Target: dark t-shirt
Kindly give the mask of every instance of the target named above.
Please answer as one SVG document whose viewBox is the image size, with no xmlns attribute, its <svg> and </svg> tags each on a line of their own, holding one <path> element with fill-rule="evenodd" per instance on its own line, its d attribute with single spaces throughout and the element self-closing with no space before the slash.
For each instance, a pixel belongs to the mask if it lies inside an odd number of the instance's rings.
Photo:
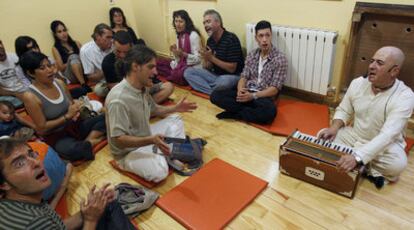
<svg viewBox="0 0 414 230">
<path fill-rule="evenodd" d="M 104 57 L 102 64 L 102 70 L 103 72 L 107 83 L 117 83 L 121 81 L 123 77 L 119 77 L 117 73 L 116 72 L 115 67 L 116 57 L 114 53 L 112 51 L 111 53 Z"/>
<path fill-rule="evenodd" d="M 224 31 L 219 41 L 218 40 L 217 44 L 211 36 L 207 41 L 207 45 L 212 49 L 214 55 L 219 59 L 226 62 L 237 62 L 237 67 L 235 73 L 230 73 L 223 69 L 213 64 L 212 72 L 218 75 L 229 74 L 233 74 L 238 75 L 242 72 L 244 65 L 244 59 L 242 53 L 241 45 L 238 37 L 234 34 L 225 30 Z"/>
<path fill-rule="evenodd" d="M 139 39 L 136 35 L 134 31 L 131 27 L 127 27 L 127 31 L 130 36 L 131 40 L 132 38 L 132 43 L 135 45 L 146 45 L 145 41 L 143 39 Z M 114 33 L 116 32 L 114 31 L 113 31 Z"/>
</svg>

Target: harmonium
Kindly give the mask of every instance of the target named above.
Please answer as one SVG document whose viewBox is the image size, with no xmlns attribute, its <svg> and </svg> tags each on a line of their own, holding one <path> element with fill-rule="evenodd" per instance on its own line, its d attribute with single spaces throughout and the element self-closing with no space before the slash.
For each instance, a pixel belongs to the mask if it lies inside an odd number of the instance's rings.
<svg viewBox="0 0 414 230">
<path fill-rule="evenodd" d="M 280 147 L 279 158 L 279 171 L 286 175 L 299 179 L 320 187 L 344 196 L 350 198 L 354 197 L 359 181 L 361 175 L 363 170 L 363 166 L 358 166 L 349 172 L 342 172 L 338 170 L 336 163 L 344 154 L 353 154 L 352 148 L 347 146 L 332 142 L 322 140 L 310 135 L 304 134 L 296 130 L 287 139 Z"/>
</svg>

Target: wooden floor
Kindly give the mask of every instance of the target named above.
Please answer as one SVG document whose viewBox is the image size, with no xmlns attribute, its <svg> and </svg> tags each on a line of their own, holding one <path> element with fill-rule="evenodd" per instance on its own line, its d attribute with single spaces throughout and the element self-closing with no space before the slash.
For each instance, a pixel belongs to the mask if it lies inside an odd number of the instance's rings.
<svg viewBox="0 0 414 230">
<path fill-rule="evenodd" d="M 279 146 L 286 138 L 272 135 L 241 122 L 231 121 L 218 121 L 214 115 L 221 111 L 207 100 L 189 94 L 188 99 L 197 102 L 199 107 L 195 112 L 182 115 L 185 122 L 186 133 L 193 137 L 201 137 L 209 141 L 203 153 L 205 163 L 216 157 L 269 182 L 269 186 L 244 210 L 228 225 L 227 229 L 399 229 L 414 229 L 414 151 L 411 151 L 408 168 L 402 175 L 398 183 L 386 186 L 381 190 L 377 190 L 368 180 L 363 180 L 353 200 L 348 199 L 295 179 L 280 174 L 278 170 L 278 162 Z M 86 196 L 89 187 L 94 184 L 101 185 L 108 181 L 114 184 L 122 182 L 135 183 L 112 169 L 108 162 L 112 157 L 107 146 L 97 154 L 95 161 L 76 167 L 70 182 L 68 194 L 69 212 L 72 214 L 78 211 L 80 200 Z M 154 206 L 137 218 L 141 229 L 184 229 L 181 225 L 160 209 Z M 167 182 L 154 189 L 162 195 L 187 178 L 174 174 L 167 178 Z M 173 96 L 178 99 L 189 92 L 177 88 Z"/>
</svg>

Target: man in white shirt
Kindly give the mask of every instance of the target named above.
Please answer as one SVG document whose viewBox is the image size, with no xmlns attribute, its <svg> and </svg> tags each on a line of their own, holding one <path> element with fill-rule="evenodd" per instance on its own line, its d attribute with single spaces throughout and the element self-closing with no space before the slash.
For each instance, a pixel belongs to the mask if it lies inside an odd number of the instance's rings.
<svg viewBox="0 0 414 230">
<path fill-rule="evenodd" d="M 369 66 L 367 77 L 359 77 L 352 81 L 341 103 L 336 110 L 331 126 L 320 131 L 319 137 L 348 145 L 354 148 L 354 154 L 342 156 L 337 163 L 340 170 L 347 172 L 351 170 L 358 164 L 368 165 L 366 172 L 369 179 L 380 189 L 387 181 L 396 181 L 407 164 L 407 158 L 404 149 L 406 145 L 404 138 L 404 129 L 412 113 L 414 106 L 414 92 L 398 79 L 405 57 L 402 51 L 395 47 L 381 47 L 374 55 Z M 353 119 L 353 126 L 346 126 Z"/>
<path fill-rule="evenodd" d="M 102 70 L 102 62 L 104 58 L 107 54 L 111 53 L 112 49 L 112 39 L 113 33 L 111 29 L 107 24 L 101 23 L 96 26 L 92 35 L 93 40 L 87 43 L 82 46 L 80 52 L 80 56 L 85 75 L 87 76 L 88 81 L 93 83 L 97 83 L 94 90 L 98 96 L 106 96 L 108 89 L 105 82 L 104 77 Z"/>
<path fill-rule="evenodd" d="M 0 100 L 6 100 L 12 102 L 15 107 L 19 107 L 23 105 L 21 101 L 16 98 L 28 89 L 28 86 L 21 80 L 25 77 L 22 72 L 17 71 L 17 67 L 16 63 L 18 62 L 18 58 L 16 54 L 12 53 L 7 53 L 3 44 L 0 39 Z"/>
</svg>

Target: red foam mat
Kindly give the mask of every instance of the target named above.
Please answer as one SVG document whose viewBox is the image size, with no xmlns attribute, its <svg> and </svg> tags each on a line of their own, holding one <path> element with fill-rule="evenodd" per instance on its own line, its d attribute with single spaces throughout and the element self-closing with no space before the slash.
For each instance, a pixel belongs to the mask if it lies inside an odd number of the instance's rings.
<svg viewBox="0 0 414 230">
<path fill-rule="evenodd" d="M 406 138 L 405 140 L 407 145 L 406 146 L 405 150 L 408 156 L 409 152 L 414 145 L 414 139 L 410 138 Z"/>
<path fill-rule="evenodd" d="M 88 94 L 87 92 L 87 97 L 91 100 L 95 100 L 101 102 L 103 105 L 105 102 L 105 98 L 101 97 L 97 95 L 95 95 L 97 94 L 93 92 L 89 92 Z"/>
<path fill-rule="evenodd" d="M 157 183 L 145 180 L 145 179 L 135 174 L 124 170 L 120 168 L 115 160 L 111 160 L 110 162 L 109 160 L 110 165 L 119 172 L 124 175 L 127 176 L 135 181 L 140 184 L 148 188 L 153 188 L 163 183 L 166 180 L 161 181 Z M 170 176 L 172 172 L 172 171 L 170 169 L 169 174 Z"/>
<path fill-rule="evenodd" d="M 222 229 L 256 197 L 267 186 L 267 182 L 233 166 L 217 158 L 211 161 L 193 175 L 158 199 L 156 205 L 162 209 L 179 222 L 189 229 Z"/>
<path fill-rule="evenodd" d="M 191 90 L 191 93 L 194 95 L 204 98 L 209 100 L 210 98 L 211 97 L 207 94 L 203 93 L 193 90 Z"/>
<path fill-rule="evenodd" d="M 329 126 L 329 110 L 327 105 L 323 105 L 314 103 L 310 103 L 299 101 L 293 100 L 281 99 L 277 102 L 275 101 L 278 110 L 277 115 L 274 121 L 270 124 L 266 125 L 262 125 L 251 123 L 251 125 L 271 133 L 281 135 L 288 136 L 296 129 L 304 133 L 312 135 L 316 135 L 319 130 Z"/>
<path fill-rule="evenodd" d="M 57 213 L 61 218 L 61 219 L 65 219 L 69 217 L 70 216 L 68 212 L 68 210 L 66 198 L 66 193 L 64 193 L 59 201 L 56 206 L 55 210 Z"/>
</svg>

